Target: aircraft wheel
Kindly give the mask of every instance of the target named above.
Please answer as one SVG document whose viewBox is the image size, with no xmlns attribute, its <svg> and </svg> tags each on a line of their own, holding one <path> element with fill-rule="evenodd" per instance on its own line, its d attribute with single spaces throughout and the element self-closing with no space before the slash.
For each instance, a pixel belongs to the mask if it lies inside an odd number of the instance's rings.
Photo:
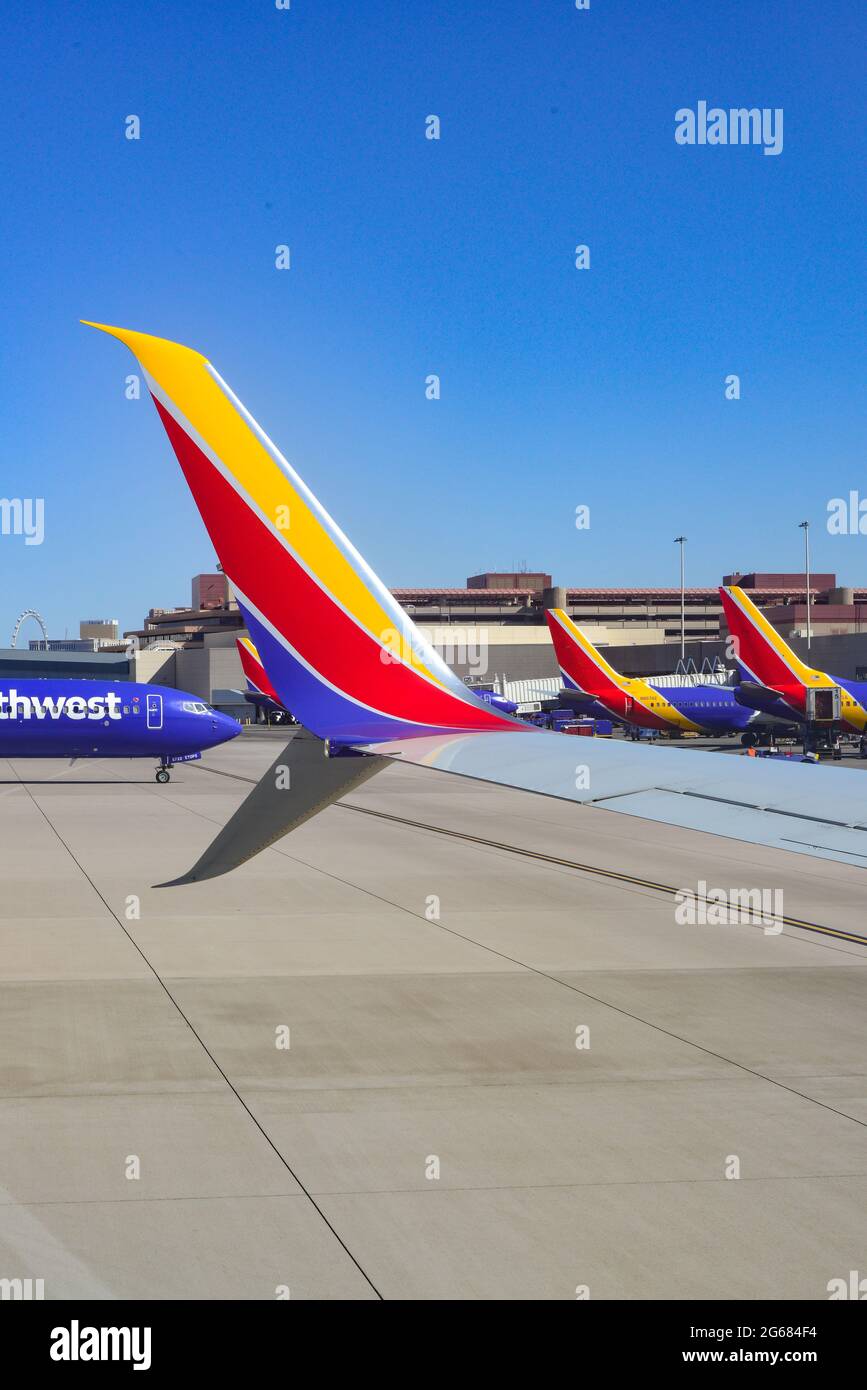
<svg viewBox="0 0 867 1390">
<path fill-rule="evenodd" d="M 748 748 L 756 746 L 759 740 L 757 734 L 752 731 L 746 731 L 741 736 L 741 745 Z"/>
<path fill-rule="evenodd" d="M 164 769 L 159 769 L 156 773 L 156 781 L 160 784 L 167 784 L 170 780 L 170 774 L 168 770 Z"/>
</svg>

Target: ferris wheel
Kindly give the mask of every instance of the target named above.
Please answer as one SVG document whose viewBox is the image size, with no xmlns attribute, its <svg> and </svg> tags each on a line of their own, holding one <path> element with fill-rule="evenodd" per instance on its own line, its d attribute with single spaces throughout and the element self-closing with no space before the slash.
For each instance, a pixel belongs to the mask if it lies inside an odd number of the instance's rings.
<svg viewBox="0 0 867 1390">
<path fill-rule="evenodd" d="M 11 640 L 11 646 L 14 650 L 17 645 L 17 641 L 20 630 L 25 621 L 32 618 L 38 625 L 42 633 L 44 650 L 48 651 L 48 635 L 45 622 L 41 615 L 35 610 L 31 609 L 25 611 L 18 617 L 13 630 Z"/>
</svg>

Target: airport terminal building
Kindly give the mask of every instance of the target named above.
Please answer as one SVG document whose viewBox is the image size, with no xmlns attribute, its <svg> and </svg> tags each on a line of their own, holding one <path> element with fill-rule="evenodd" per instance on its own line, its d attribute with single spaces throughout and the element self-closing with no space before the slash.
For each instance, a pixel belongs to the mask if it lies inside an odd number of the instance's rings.
<svg viewBox="0 0 867 1390">
<path fill-rule="evenodd" d="M 448 662 L 468 683 L 486 684 L 556 677 L 557 668 L 545 618 L 547 608 L 563 607 L 623 674 L 652 677 L 672 673 L 679 659 L 681 595 L 678 587 L 591 588 L 555 586 L 550 573 L 541 572 L 487 572 L 469 577 L 464 588 L 397 588 L 394 596 Z M 195 575 L 190 605 L 171 609 L 151 609 L 141 627 L 112 642 L 89 621 L 78 640 L 31 641 L 30 650 L 0 649 L 0 676 L 83 676 L 145 681 L 183 689 L 243 719 L 251 715 L 235 642 L 245 631 L 243 616 L 223 574 Z M 818 573 L 810 577 L 810 661 L 845 677 L 867 680 L 867 588 L 839 587 L 834 573 Z M 740 584 L 800 656 L 806 656 L 807 594 L 804 574 L 734 573 L 723 577 L 724 584 Z M 683 592 L 687 659 L 698 667 L 726 660 L 726 628 L 717 587 L 688 588 Z"/>
</svg>

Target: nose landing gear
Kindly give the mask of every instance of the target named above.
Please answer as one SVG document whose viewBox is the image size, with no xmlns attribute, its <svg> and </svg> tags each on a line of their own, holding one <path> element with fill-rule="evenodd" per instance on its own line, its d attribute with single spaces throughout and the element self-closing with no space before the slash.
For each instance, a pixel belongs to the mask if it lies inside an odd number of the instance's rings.
<svg viewBox="0 0 867 1390">
<path fill-rule="evenodd" d="M 155 776 L 156 782 L 160 784 L 167 784 L 170 780 L 170 765 L 163 763 L 157 770 Z"/>
</svg>

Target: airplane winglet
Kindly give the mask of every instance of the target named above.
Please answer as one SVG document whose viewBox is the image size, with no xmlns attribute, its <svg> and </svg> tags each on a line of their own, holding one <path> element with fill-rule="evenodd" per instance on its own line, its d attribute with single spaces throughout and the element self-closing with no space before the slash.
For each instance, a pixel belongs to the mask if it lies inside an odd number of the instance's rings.
<svg viewBox="0 0 867 1390">
<path fill-rule="evenodd" d="M 452 670 L 357 551 L 205 356 L 180 344 L 131 330 L 96 324 L 133 350 L 227 578 L 231 581 L 251 637 L 281 702 L 319 737 L 357 743 L 457 730 L 525 732 L 527 726 L 475 696 Z"/>
</svg>

